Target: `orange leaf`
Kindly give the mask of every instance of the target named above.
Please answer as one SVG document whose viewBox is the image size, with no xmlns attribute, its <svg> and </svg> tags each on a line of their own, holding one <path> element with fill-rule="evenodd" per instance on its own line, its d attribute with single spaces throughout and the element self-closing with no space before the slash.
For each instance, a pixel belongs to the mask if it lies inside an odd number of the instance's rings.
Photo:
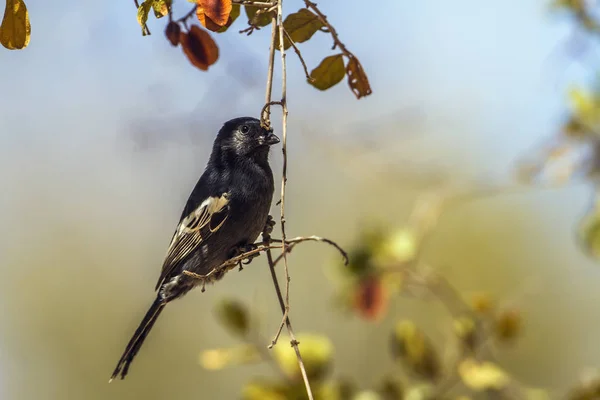
<svg viewBox="0 0 600 400">
<path fill-rule="evenodd" d="M 179 44 L 180 38 L 181 29 L 178 23 L 172 21 L 167 24 L 165 31 L 165 35 L 169 41 L 173 46 L 177 46 Z"/>
<path fill-rule="evenodd" d="M 202 70 L 206 71 L 210 65 L 214 64 L 217 60 L 219 55 L 218 47 L 208 32 L 193 24 L 188 34 L 183 32 L 180 35 L 180 43 L 185 54 L 193 65 Z"/>
<path fill-rule="evenodd" d="M 388 294 L 380 278 L 370 277 L 361 281 L 358 286 L 355 293 L 355 301 L 354 305 L 361 317 L 370 320 L 379 320 L 386 312 L 388 304 Z"/>
<path fill-rule="evenodd" d="M 232 0 L 197 0 L 197 5 L 202 8 L 207 17 L 220 27 L 226 25 L 228 21 L 230 14 L 232 10 Z"/>
<path fill-rule="evenodd" d="M 196 13 L 197 17 L 201 24 L 209 30 L 215 32 L 216 32 L 221 29 L 221 26 L 214 22 L 211 18 L 206 15 L 203 8 L 199 6 L 197 6 Z"/>
<path fill-rule="evenodd" d="M 346 67 L 346 73 L 348 77 L 348 82 L 352 91 L 359 100 L 362 97 L 370 95 L 372 92 L 368 79 L 358 59 L 354 57 L 350 57 L 349 61 Z"/>
</svg>

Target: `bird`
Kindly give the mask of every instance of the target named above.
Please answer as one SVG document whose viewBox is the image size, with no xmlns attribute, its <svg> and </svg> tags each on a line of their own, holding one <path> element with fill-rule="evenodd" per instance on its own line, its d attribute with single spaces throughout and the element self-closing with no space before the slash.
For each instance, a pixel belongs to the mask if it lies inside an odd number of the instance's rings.
<svg viewBox="0 0 600 400">
<path fill-rule="evenodd" d="M 268 158 L 271 146 L 281 142 L 271 128 L 264 126 L 259 119 L 251 117 L 237 117 L 224 123 L 216 136 L 206 167 L 187 200 L 167 251 L 155 289 L 156 297 L 126 347 L 113 372 L 109 382 L 119 376 L 124 380 L 132 362 L 165 306 L 170 302 L 183 296 L 199 284 L 204 285 L 206 280 L 196 278 L 188 273 L 210 276 L 209 283 L 221 279 L 224 273 L 217 268 L 235 256 L 256 247 L 254 243 L 267 224 L 274 190 L 274 181 Z"/>
</svg>

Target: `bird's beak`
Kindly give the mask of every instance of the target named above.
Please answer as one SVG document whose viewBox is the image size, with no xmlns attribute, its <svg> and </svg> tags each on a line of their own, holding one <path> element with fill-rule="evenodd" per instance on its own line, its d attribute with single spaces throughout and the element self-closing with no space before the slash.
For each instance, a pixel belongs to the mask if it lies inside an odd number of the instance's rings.
<svg viewBox="0 0 600 400">
<path fill-rule="evenodd" d="M 270 145 L 274 145 L 280 142 L 280 139 L 275 135 L 274 135 L 272 131 L 269 131 L 264 138 L 264 143 L 270 146 Z"/>
</svg>

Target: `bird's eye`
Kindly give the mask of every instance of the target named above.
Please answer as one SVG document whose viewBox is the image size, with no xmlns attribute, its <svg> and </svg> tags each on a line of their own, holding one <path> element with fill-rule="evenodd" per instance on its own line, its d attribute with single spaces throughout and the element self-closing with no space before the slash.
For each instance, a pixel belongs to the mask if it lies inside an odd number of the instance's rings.
<svg viewBox="0 0 600 400">
<path fill-rule="evenodd" d="M 244 133 L 248 133 L 250 129 L 247 125 L 243 125 L 241 128 L 241 132 Z"/>
</svg>

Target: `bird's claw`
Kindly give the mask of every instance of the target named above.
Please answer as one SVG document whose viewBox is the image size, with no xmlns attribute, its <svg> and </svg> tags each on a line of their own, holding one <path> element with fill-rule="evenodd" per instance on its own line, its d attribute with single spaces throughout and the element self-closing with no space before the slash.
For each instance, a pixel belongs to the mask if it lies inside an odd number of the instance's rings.
<svg viewBox="0 0 600 400">
<path fill-rule="evenodd" d="M 265 225 L 263 229 L 263 236 L 270 236 L 273 231 L 273 228 L 276 223 L 274 219 L 271 215 L 268 215 L 267 218 Z"/>
<path fill-rule="evenodd" d="M 236 248 L 232 257 L 237 257 L 243 254 L 257 249 L 258 247 L 257 245 L 253 244 L 249 244 L 247 245 L 243 245 Z M 242 260 L 238 261 L 239 271 L 243 270 L 243 265 L 247 265 L 250 264 L 253 259 L 259 256 L 259 255 L 260 254 L 257 253 L 250 255 L 244 260 Z"/>
</svg>

